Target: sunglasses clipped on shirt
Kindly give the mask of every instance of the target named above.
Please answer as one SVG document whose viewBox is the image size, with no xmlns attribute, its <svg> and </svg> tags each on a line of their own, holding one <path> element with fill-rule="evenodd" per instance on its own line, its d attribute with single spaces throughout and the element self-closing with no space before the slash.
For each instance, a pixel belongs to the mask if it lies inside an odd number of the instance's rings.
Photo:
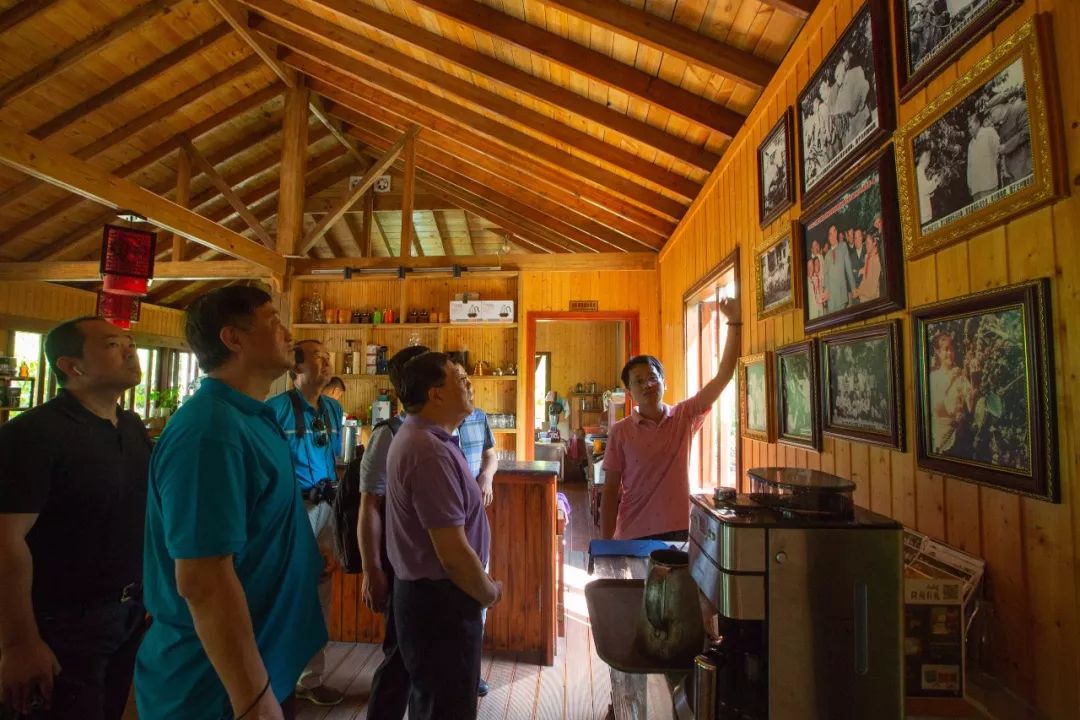
<svg viewBox="0 0 1080 720">
<path fill-rule="evenodd" d="M 316 417 L 312 422 L 311 428 L 313 432 L 313 440 L 315 445 L 320 448 L 325 447 L 329 441 L 329 432 L 327 426 L 322 417 Z"/>
</svg>

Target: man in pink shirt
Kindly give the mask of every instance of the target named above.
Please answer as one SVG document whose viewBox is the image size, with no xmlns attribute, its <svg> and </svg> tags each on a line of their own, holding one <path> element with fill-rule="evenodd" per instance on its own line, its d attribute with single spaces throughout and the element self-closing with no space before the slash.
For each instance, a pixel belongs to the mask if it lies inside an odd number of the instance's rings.
<svg viewBox="0 0 1080 720">
<path fill-rule="evenodd" d="M 622 371 L 622 381 L 630 392 L 635 406 L 631 414 L 611 427 L 604 459 L 605 480 L 601 505 L 601 532 L 604 539 L 639 539 L 686 540 L 689 524 L 689 451 L 693 435 L 701 428 L 708 413 L 733 375 L 740 347 L 739 305 L 735 300 L 723 299 L 718 308 L 727 320 L 728 331 L 717 374 L 696 395 L 673 406 L 664 404 L 665 379 L 662 364 L 654 356 L 642 355 L 630 359 Z"/>
</svg>

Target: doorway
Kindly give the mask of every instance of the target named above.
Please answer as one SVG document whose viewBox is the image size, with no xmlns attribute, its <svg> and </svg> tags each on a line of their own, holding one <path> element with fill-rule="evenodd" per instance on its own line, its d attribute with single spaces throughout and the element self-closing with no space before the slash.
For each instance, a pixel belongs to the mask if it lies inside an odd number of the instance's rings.
<svg viewBox="0 0 1080 720">
<path fill-rule="evenodd" d="M 536 457 L 535 443 L 538 429 L 548 430 L 550 412 L 553 400 L 561 411 L 557 424 L 562 438 L 566 439 L 577 429 L 602 425 L 606 415 L 602 403 L 605 391 L 622 388 L 617 377 L 627 359 L 638 353 L 638 314 L 634 312 L 528 312 L 526 323 L 526 397 L 530 399 L 531 423 L 525 438 L 525 455 L 530 461 Z"/>
</svg>

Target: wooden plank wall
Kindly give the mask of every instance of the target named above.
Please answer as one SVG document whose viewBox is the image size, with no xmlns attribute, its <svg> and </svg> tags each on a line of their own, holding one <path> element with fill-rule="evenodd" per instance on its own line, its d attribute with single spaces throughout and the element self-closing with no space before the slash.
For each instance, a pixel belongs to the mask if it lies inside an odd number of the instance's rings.
<svg viewBox="0 0 1080 720">
<path fill-rule="evenodd" d="M 536 333 L 536 352 L 551 352 L 551 389 L 563 396 L 568 395 L 576 383 L 596 382 L 601 389 L 611 389 L 625 360 L 623 347 L 617 345 L 619 337 L 618 322 L 556 321 L 538 323 Z"/>
<path fill-rule="evenodd" d="M 852 478 L 858 484 L 856 501 L 984 558 L 988 564 L 987 592 L 995 608 L 989 668 L 1011 689 L 1053 718 L 1075 718 L 1080 709 L 1080 625 L 1078 555 L 1080 551 L 1080 505 L 1078 501 L 1080 457 L 1076 404 L 1080 385 L 1080 347 L 1075 330 L 1080 287 L 1080 193 L 923 259 L 906 263 L 908 308 L 1032 278 L 1052 276 L 1056 376 L 1063 502 L 1057 506 L 919 470 L 913 452 L 899 453 L 827 437 L 822 454 L 751 441 L 741 443 L 741 465 L 776 464 L 818 468 Z M 752 247 L 764 236 L 757 223 L 756 147 L 787 106 L 794 105 L 798 92 L 861 4 L 856 0 L 822 0 L 772 82 L 663 254 L 659 271 L 662 309 L 661 342 L 673 399 L 681 397 L 684 386 L 682 293 L 736 246 L 742 247 L 740 288 L 745 325 L 742 354 L 756 353 L 799 340 L 804 336 L 801 309 L 753 323 Z M 1026 0 L 1023 6 L 898 111 L 901 125 L 1035 12 L 1052 12 L 1061 86 L 1070 178 L 1080 178 L 1080 66 L 1075 59 L 1075 39 L 1080 33 L 1080 4 L 1072 0 Z M 909 391 L 907 424 L 909 439 L 914 431 L 911 395 L 910 324 L 907 311 L 888 316 L 903 319 L 905 371 Z M 799 214 L 798 205 L 767 230 L 770 235 Z"/>
<path fill-rule="evenodd" d="M 26 281 L 0 283 L 0 326 L 10 330 L 44 332 L 61 322 L 78 316 L 94 314 L 96 305 L 96 293 L 50 283 Z M 179 348 L 187 348 L 184 339 L 184 312 L 174 309 L 146 304 L 141 308 L 141 320 L 132 327 L 137 342 Z"/>
</svg>

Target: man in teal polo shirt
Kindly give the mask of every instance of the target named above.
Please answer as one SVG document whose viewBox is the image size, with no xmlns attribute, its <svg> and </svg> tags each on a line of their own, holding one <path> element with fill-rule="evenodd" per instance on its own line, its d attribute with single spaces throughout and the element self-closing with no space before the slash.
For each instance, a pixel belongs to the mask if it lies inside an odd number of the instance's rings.
<svg viewBox="0 0 1080 720">
<path fill-rule="evenodd" d="M 273 381 L 293 365 L 291 338 L 266 292 L 255 288 L 235 286 L 219 289 L 198 299 L 187 311 L 186 338 L 208 378 L 172 418 L 154 450 L 150 470 L 144 569 L 145 603 L 154 620 L 137 655 L 136 692 L 140 720 L 220 720 L 230 718 L 287 720 L 293 717 L 293 689 L 305 665 L 327 642 L 316 589 L 322 565 L 294 477 L 288 444 L 270 408 L 263 402 Z"/>
<path fill-rule="evenodd" d="M 331 377 L 330 356 L 320 341 L 310 339 L 298 342 L 293 348 L 295 366 L 290 369 L 291 388 L 267 401 L 288 440 L 294 471 L 314 537 L 326 554 L 331 554 L 333 545 L 332 506 L 337 483 L 335 460 L 341 453 L 341 428 L 344 412 L 337 401 L 322 394 Z M 336 705 L 343 700 L 341 691 L 323 685 L 325 662 L 324 652 L 320 651 L 312 659 L 302 675 L 296 689 L 297 697 L 322 706 Z M 331 584 L 328 579 L 319 585 L 319 597 L 325 619 L 330 607 Z"/>
</svg>

